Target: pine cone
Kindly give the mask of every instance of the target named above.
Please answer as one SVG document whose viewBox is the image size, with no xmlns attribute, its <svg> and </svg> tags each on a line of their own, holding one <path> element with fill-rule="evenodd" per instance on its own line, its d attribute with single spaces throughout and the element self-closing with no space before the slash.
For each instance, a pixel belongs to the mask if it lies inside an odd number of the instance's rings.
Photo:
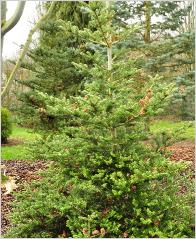
<svg viewBox="0 0 196 239">
<path fill-rule="evenodd" d="M 95 236 L 100 234 L 99 230 L 95 230 L 92 232 L 92 236 L 93 234 Z"/>
<path fill-rule="evenodd" d="M 124 238 L 127 238 L 128 237 L 128 233 L 126 232 L 124 232 L 123 235 Z"/>
<path fill-rule="evenodd" d="M 84 235 L 88 235 L 88 230 L 85 228 L 83 228 L 82 231 Z"/>
<path fill-rule="evenodd" d="M 106 230 L 103 228 L 100 229 L 101 236 L 104 236 L 106 234 Z"/>
</svg>

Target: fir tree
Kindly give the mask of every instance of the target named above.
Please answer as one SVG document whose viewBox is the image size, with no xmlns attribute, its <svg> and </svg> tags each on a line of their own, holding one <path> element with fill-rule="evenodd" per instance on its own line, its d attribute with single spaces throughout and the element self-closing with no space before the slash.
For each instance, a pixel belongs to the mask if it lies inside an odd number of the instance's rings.
<svg viewBox="0 0 196 239">
<path fill-rule="evenodd" d="M 182 119 L 194 119 L 194 36 L 193 23 L 189 16 L 192 14 L 193 2 L 187 3 L 184 5 L 180 2 L 170 2 L 138 1 L 131 4 L 127 2 L 123 2 L 116 6 L 116 8 L 120 16 L 118 20 L 123 19 L 125 25 L 129 22 L 139 22 L 142 26 L 142 32 L 127 40 L 124 47 L 131 48 L 130 54 L 136 58 L 137 67 L 143 68 L 143 75 L 149 74 L 153 75 L 158 74 L 162 75 L 165 82 L 174 82 L 178 88 L 174 95 L 173 100 L 172 107 L 169 107 L 166 114 L 170 113 L 182 117 Z M 172 108 L 174 103 L 176 106 L 176 111 Z M 120 48 L 124 46 L 121 43 Z M 188 26 L 188 20 L 190 23 Z"/>
<path fill-rule="evenodd" d="M 115 12 L 111 10 L 109 4 L 91 2 L 85 9 L 90 15 L 90 26 L 97 31 L 81 30 L 80 35 L 88 36 L 91 41 L 104 46 L 107 53 L 104 58 L 97 51 L 94 66 L 90 69 L 85 65 L 76 63 L 75 66 L 83 71 L 88 70 L 94 80 L 85 83 L 84 88 L 78 95 L 62 99 L 43 93 L 38 92 L 39 97 L 46 103 L 41 113 L 52 116 L 61 115 L 61 131 L 48 135 L 45 139 L 45 144 L 41 143 L 42 147 L 36 149 L 36 153 L 41 157 L 55 161 L 42 182 L 34 183 L 27 192 L 23 192 L 18 196 L 26 200 L 16 202 L 16 208 L 13 218 L 15 226 L 8 236 L 27 237 L 114 237 L 140 237 L 144 238 L 155 237 L 191 237 L 190 222 L 191 198 L 178 194 L 179 186 L 184 186 L 179 173 L 184 171 L 187 167 L 185 163 L 173 163 L 159 154 L 152 151 L 141 142 L 145 138 L 144 124 L 145 118 L 159 113 L 168 102 L 173 88 L 172 84 L 160 84 L 159 77 L 153 77 L 138 91 L 135 85 L 134 77 L 138 73 L 131 59 L 114 58 L 112 50 L 117 38 L 122 41 L 129 33 L 135 31 L 137 27 L 123 29 L 113 24 Z M 31 205 L 30 210 L 26 209 Z"/>
<path fill-rule="evenodd" d="M 28 52 L 28 56 L 23 66 L 31 71 L 31 77 L 20 83 L 28 87 L 28 90 L 21 94 L 19 92 L 18 97 L 21 102 L 21 106 L 18 112 L 24 116 L 26 122 L 29 120 L 35 127 L 40 126 L 40 122 L 47 127 L 48 125 L 46 120 L 39 122 L 36 113 L 36 109 L 44 105 L 44 102 L 41 102 L 36 92 L 37 91 L 43 92 L 55 96 L 63 96 L 72 94 L 76 94 L 78 89 L 82 86 L 83 82 L 88 79 L 88 71 L 84 74 L 77 70 L 71 62 L 83 62 L 89 64 L 93 61 L 91 57 L 85 59 L 82 53 L 88 50 L 83 41 L 78 33 L 79 29 L 84 27 L 88 22 L 88 16 L 81 11 L 82 3 L 76 2 L 74 3 L 68 2 L 66 3 L 57 3 L 55 6 L 55 13 L 46 23 L 42 24 L 39 34 L 38 44 Z M 61 29 L 62 22 L 66 24 L 66 28 Z M 48 8 L 48 4 L 44 4 L 44 8 Z"/>
</svg>

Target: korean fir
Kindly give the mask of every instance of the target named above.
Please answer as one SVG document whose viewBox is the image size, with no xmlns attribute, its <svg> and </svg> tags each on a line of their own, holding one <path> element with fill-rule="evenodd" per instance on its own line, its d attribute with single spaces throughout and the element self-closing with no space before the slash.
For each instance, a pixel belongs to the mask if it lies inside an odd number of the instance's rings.
<svg viewBox="0 0 196 239">
<path fill-rule="evenodd" d="M 190 228 L 192 200 L 191 195 L 191 185 L 188 180 L 187 164 L 173 162 L 144 145 L 143 141 L 146 137 L 144 128 L 146 118 L 160 113 L 164 107 L 168 104 L 173 85 L 160 83 L 158 76 L 146 80 L 146 84 L 138 86 L 138 71 L 134 66 L 134 61 L 127 56 L 114 56 L 117 42 L 122 41 L 129 35 L 139 30 L 137 26 L 123 28 L 113 24 L 114 12 L 110 3 L 92 2 L 83 9 L 90 14 L 90 28 L 79 31 L 81 35 L 98 46 L 94 56 L 94 65 L 90 68 L 83 64 L 74 64 L 82 71 L 88 70 L 92 78 L 91 82 L 86 82 L 83 89 L 78 96 L 61 99 L 39 92 L 39 97 L 46 102 L 42 114 L 53 116 L 62 115 L 58 125 L 62 125 L 61 130 L 45 138 L 45 142 L 40 142 L 43 147 L 36 148 L 37 156 L 53 161 L 51 167 L 43 176 L 42 181 L 33 183 L 26 191 L 18 194 L 15 204 L 15 209 L 12 215 L 12 221 L 15 226 L 7 235 L 13 237 L 95 237 L 109 238 L 122 237 L 144 238 L 161 237 L 191 237 L 192 233 Z M 187 192 L 183 194 L 179 189 L 185 185 Z"/>
</svg>

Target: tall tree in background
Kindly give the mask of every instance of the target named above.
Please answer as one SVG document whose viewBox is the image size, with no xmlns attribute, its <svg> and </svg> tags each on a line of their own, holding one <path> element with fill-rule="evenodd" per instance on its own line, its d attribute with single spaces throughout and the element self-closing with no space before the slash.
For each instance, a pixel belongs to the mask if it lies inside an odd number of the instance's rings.
<svg viewBox="0 0 196 239">
<path fill-rule="evenodd" d="M 55 6 L 55 2 L 52 2 L 46 13 L 42 16 L 40 18 L 35 24 L 29 33 L 27 39 L 19 56 L 11 73 L 5 83 L 5 85 L 1 93 L 1 96 L 2 100 L 4 99 L 6 95 L 9 91 L 13 82 L 17 71 L 21 65 L 27 52 L 30 45 L 32 41 L 33 34 L 39 29 L 40 25 L 48 19 L 53 10 Z M 10 28 L 9 23 L 7 27 L 8 28 L 7 31 Z M 14 23 L 12 24 L 11 22 L 10 25 L 12 26 L 15 22 L 13 19 Z M 19 9 L 20 11 L 20 8 Z"/>
<path fill-rule="evenodd" d="M 143 69 L 143 75 L 149 74 L 154 75 L 158 73 L 164 77 L 163 80 L 170 82 L 175 82 L 178 89 L 174 96 L 175 111 L 173 106 L 169 108 L 166 114 L 171 113 L 181 117 L 184 119 L 194 119 L 194 46 L 194 40 L 193 19 L 189 16 L 193 16 L 193 2 L 186 3 L 178 2 L 167 2 L 148 1 L 140 2 L 132 1 L 134 3 L 124 2 L 117 6 L 120 15 L 126 24 L 129 22 L 137 22 L 141 24 L 141 33 L 136 35 L 125 43 L 126 48 L 131 48 L 130 57 L 134 57 L 139 67 Z"/>
</svg>

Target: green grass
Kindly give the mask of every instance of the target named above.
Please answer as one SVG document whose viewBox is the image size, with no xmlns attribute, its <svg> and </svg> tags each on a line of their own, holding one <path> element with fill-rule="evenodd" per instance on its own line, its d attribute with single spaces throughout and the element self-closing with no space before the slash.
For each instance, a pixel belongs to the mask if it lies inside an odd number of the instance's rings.
<svg viewBox="0 0 196 239">
<path fill-rule="evenodd" d="M 194 121 L 182 121 L 176 122 L 165 120 L 159 120 L 152 122 L 152 123 L 150 127 L 151 131 L 155 133 L 156 132 L 159 130 L 172 130 L 179 129 L 181 127 L 188 125 L 190 125 L 190 127 L 186 129 L 184 133 L 182 134 L 182 138 L 186 139 L 187 140 L 194 140 L 195 136 L 195 134 Z"/>
<path fill-rule="evenodd" d="M 25 159 L 26 153 L 27 153 L 24 147 L 24 145 L 18 145 L 16 146 L 5 146 L 1 148 L 1 158 L 5 160 L 11 160 L 16 159 L 21 160 Z"/>
<path fill-rule="evenodd" d="M 30 129 L 19 127 L 15 125 L 13 127 L 12 135 L 9 137 L 13 138 L 17 138 L 22 139 L 26 141 L 35 139 L 37 135 L 38 134 L 33 133 L 31 129 Z"/>
<path fill-rule="evenodd" d="M 161 129 L 172 130 L 177 129 L 191 123 L 191 125 L 185 132 L 182 136 L 184 139 L 193 140 L 194 140 L 195 136 L 194 129 L 194 122 L 187 121 L 174 122 L 166 120 L 158 120 L 151 123 L 151 131 L 155 133 L 157 131 Z M 19 144 L 21 145 L 9 146 L 5 146 L 1 148 L 1 153 L 2 159 L 9 160 L 13 159 L 17 159 L 22 160 L 26 158 L 27 152 L 24 144 Z M 29 129 L 24 128 L 14 125 L 12 134 L 10 138 L 23 140 L 25 142 L 24 143 L 35 139 L 38 135 L 34 133 Z"/>
<path fill-rule="evenodd" d="M 25 159 L 27 154 L 27 150 L 25 148 L 25 144 L 18 144 L 20 145 L 6 146 L 1 147 L 1 158 L 5 160 L 9 160 L 16 159 L 21 160 Z M 14 125 L 13 128 L 12 135 L 11 133 L 10 139 L 17 139 L 24 143 L 35 139 L 38 135 L 34 133 L 33 133 L 31 129 L 24 128 Z"/>
</svg>

